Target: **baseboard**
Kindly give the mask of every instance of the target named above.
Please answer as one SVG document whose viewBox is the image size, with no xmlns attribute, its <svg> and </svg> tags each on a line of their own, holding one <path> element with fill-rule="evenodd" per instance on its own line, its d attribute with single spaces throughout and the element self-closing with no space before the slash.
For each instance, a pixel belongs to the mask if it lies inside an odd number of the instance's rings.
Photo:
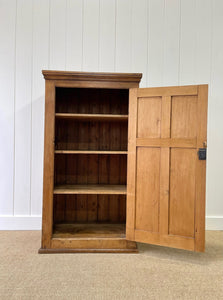
<svg viewBox="0 0 223 300">
<path fill-rule="evenodd" d="M 42 220 L 41 215 L 35 215 L 27 216 L 23 215 L 19 216 L 12 216 L 0 215 L 0 230 L 41 230 L 41 224 Z M 206 219 L 206 230 L 223 230 L 223 216 L 207 216 Z"/>
<path fill-rule="evenodd" d="M 40 230 L 42 226 L 42 219 L 41 215 L 37 215 L 25 216 L 27 215 L 8 216 L 0 215 L 0 230 Z"/>
<path fill-rule="evenodd" d="M 223 230 L 223 216 L 206 216 L 206 230 Z"/>
</svg>

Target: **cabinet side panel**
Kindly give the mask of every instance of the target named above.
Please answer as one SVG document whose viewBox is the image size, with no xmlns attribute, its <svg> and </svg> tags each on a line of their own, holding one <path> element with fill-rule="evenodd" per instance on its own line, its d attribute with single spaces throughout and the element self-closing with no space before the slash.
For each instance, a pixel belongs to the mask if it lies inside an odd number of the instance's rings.
<svg viewBox="0 0 223 300">
<path fill-rule="evenodd" d="M 130 89 L 129 96 L 129 112 L 128 135 L 128 151 L 127 174 L 127 208 L 126 235 L 127 240 L 134 240 L 135 238 L 134 234 L 135 226 L 135 192 L 136 170 L 136 143 L 137 121 L 137 89 Z"/>
<path fill-rule="evenodd" d="M 42 248 L 50 248 L 50 241 L 52 233 L 53 201 L 53 191 L 54 169 L 54 135 L 55 117 L 54 119 L 55 113 L 55 86 L 53 81 L 46 80 L 45 113 L 45 130 L 44 153 L 44 165 L 43 198 L 43 208 L 42 231 Z"/>
</svg>

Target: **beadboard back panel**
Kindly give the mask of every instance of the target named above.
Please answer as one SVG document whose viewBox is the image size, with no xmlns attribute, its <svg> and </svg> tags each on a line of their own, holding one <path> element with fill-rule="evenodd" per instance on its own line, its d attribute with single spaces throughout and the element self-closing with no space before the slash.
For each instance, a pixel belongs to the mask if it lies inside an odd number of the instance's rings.
<svg viewBox="0 0 223 300">
<path fill-rule="evenodd" d="M 39 229 L 41 224 L 43 167 L 44 103 L 44 81 L 41 69 L 87 71 L 122 72 L 143 72 L 141 87 L 199 84 L 209 84 L 208 143 L 207 178 L 207 224 L 210 229 L 223 229 L 223 207 L 222 196 L 223 158 L 220 151 L 223 147 L 222 123 L 223 106 L 222 102 L 223 86 L 223 42 L 222 38 L 223 18 L 223 2 L 219 0 L 103 0 L 0 0 L 0 142 L 0 167 L 1 171 L 0 182 L 0 229 Z"/>
</svg>

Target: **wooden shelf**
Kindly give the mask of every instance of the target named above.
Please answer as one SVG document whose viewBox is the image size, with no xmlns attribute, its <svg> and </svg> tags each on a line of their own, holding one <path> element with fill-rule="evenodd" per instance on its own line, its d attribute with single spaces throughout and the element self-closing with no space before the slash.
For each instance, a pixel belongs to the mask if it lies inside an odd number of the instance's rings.
<svg viewBox="0 0 223 300">
<path fill-rule="evenodd" d="M 85 223 L 81 224 L 58 224 L 54 225 L 53 238 L 94 238 L 98 237 L 105 238 L 125 238 L 125 224 L 121 224 L 101 223 L 93 223 L 95 224 L 88 223 Z"/>
<path fill-rule="evenodd" d="M 84 114 L 66 113 L 57 113 L 55 114 L 56 118 L 69 119 L 79 120 L 86 121 L 127 121 L 128 119 L 128 115 L 121 115 L 103 114 Z"/>
<path fill-rule="evenodd" d="M 85 184 L 87 185 L 63 185 L 55 186 L 54 190 L 54 194 L 113 194 L 111 195 L 117 194 L 119 195 L 124 194 L 124 196 L 127 192 L 126 189 L 126 185 L 104 185 L 100 184 L 96 185 L 89 185 Z"/>
<path fill-rule="evenodd" d="M 58 154 L 126 154 L 129 152 L 125 151 L 108 151 L 92 150 L 55 150 L 55 153 Z"/>
</svg>

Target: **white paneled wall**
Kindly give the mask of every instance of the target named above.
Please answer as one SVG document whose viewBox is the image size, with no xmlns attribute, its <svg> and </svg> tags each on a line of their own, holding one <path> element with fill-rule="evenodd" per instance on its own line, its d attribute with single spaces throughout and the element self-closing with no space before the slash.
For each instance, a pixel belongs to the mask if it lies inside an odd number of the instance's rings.
<svg viewBox="0 0 223 300">
<path fill-rule="evenodd" d="M 44 81 L 40 70 L 44 69 L 121 72 L 143 72 L 141 87 L 209 83 L 208 139 L 207 184 L 207 229 L 223 229 L 223 76 L 223 0 L 49 0 L 0 0 L 0 171 L 0 229 L 39 229 L 41 224 L 43 155 L 44 117 Z"/>
</svg>

